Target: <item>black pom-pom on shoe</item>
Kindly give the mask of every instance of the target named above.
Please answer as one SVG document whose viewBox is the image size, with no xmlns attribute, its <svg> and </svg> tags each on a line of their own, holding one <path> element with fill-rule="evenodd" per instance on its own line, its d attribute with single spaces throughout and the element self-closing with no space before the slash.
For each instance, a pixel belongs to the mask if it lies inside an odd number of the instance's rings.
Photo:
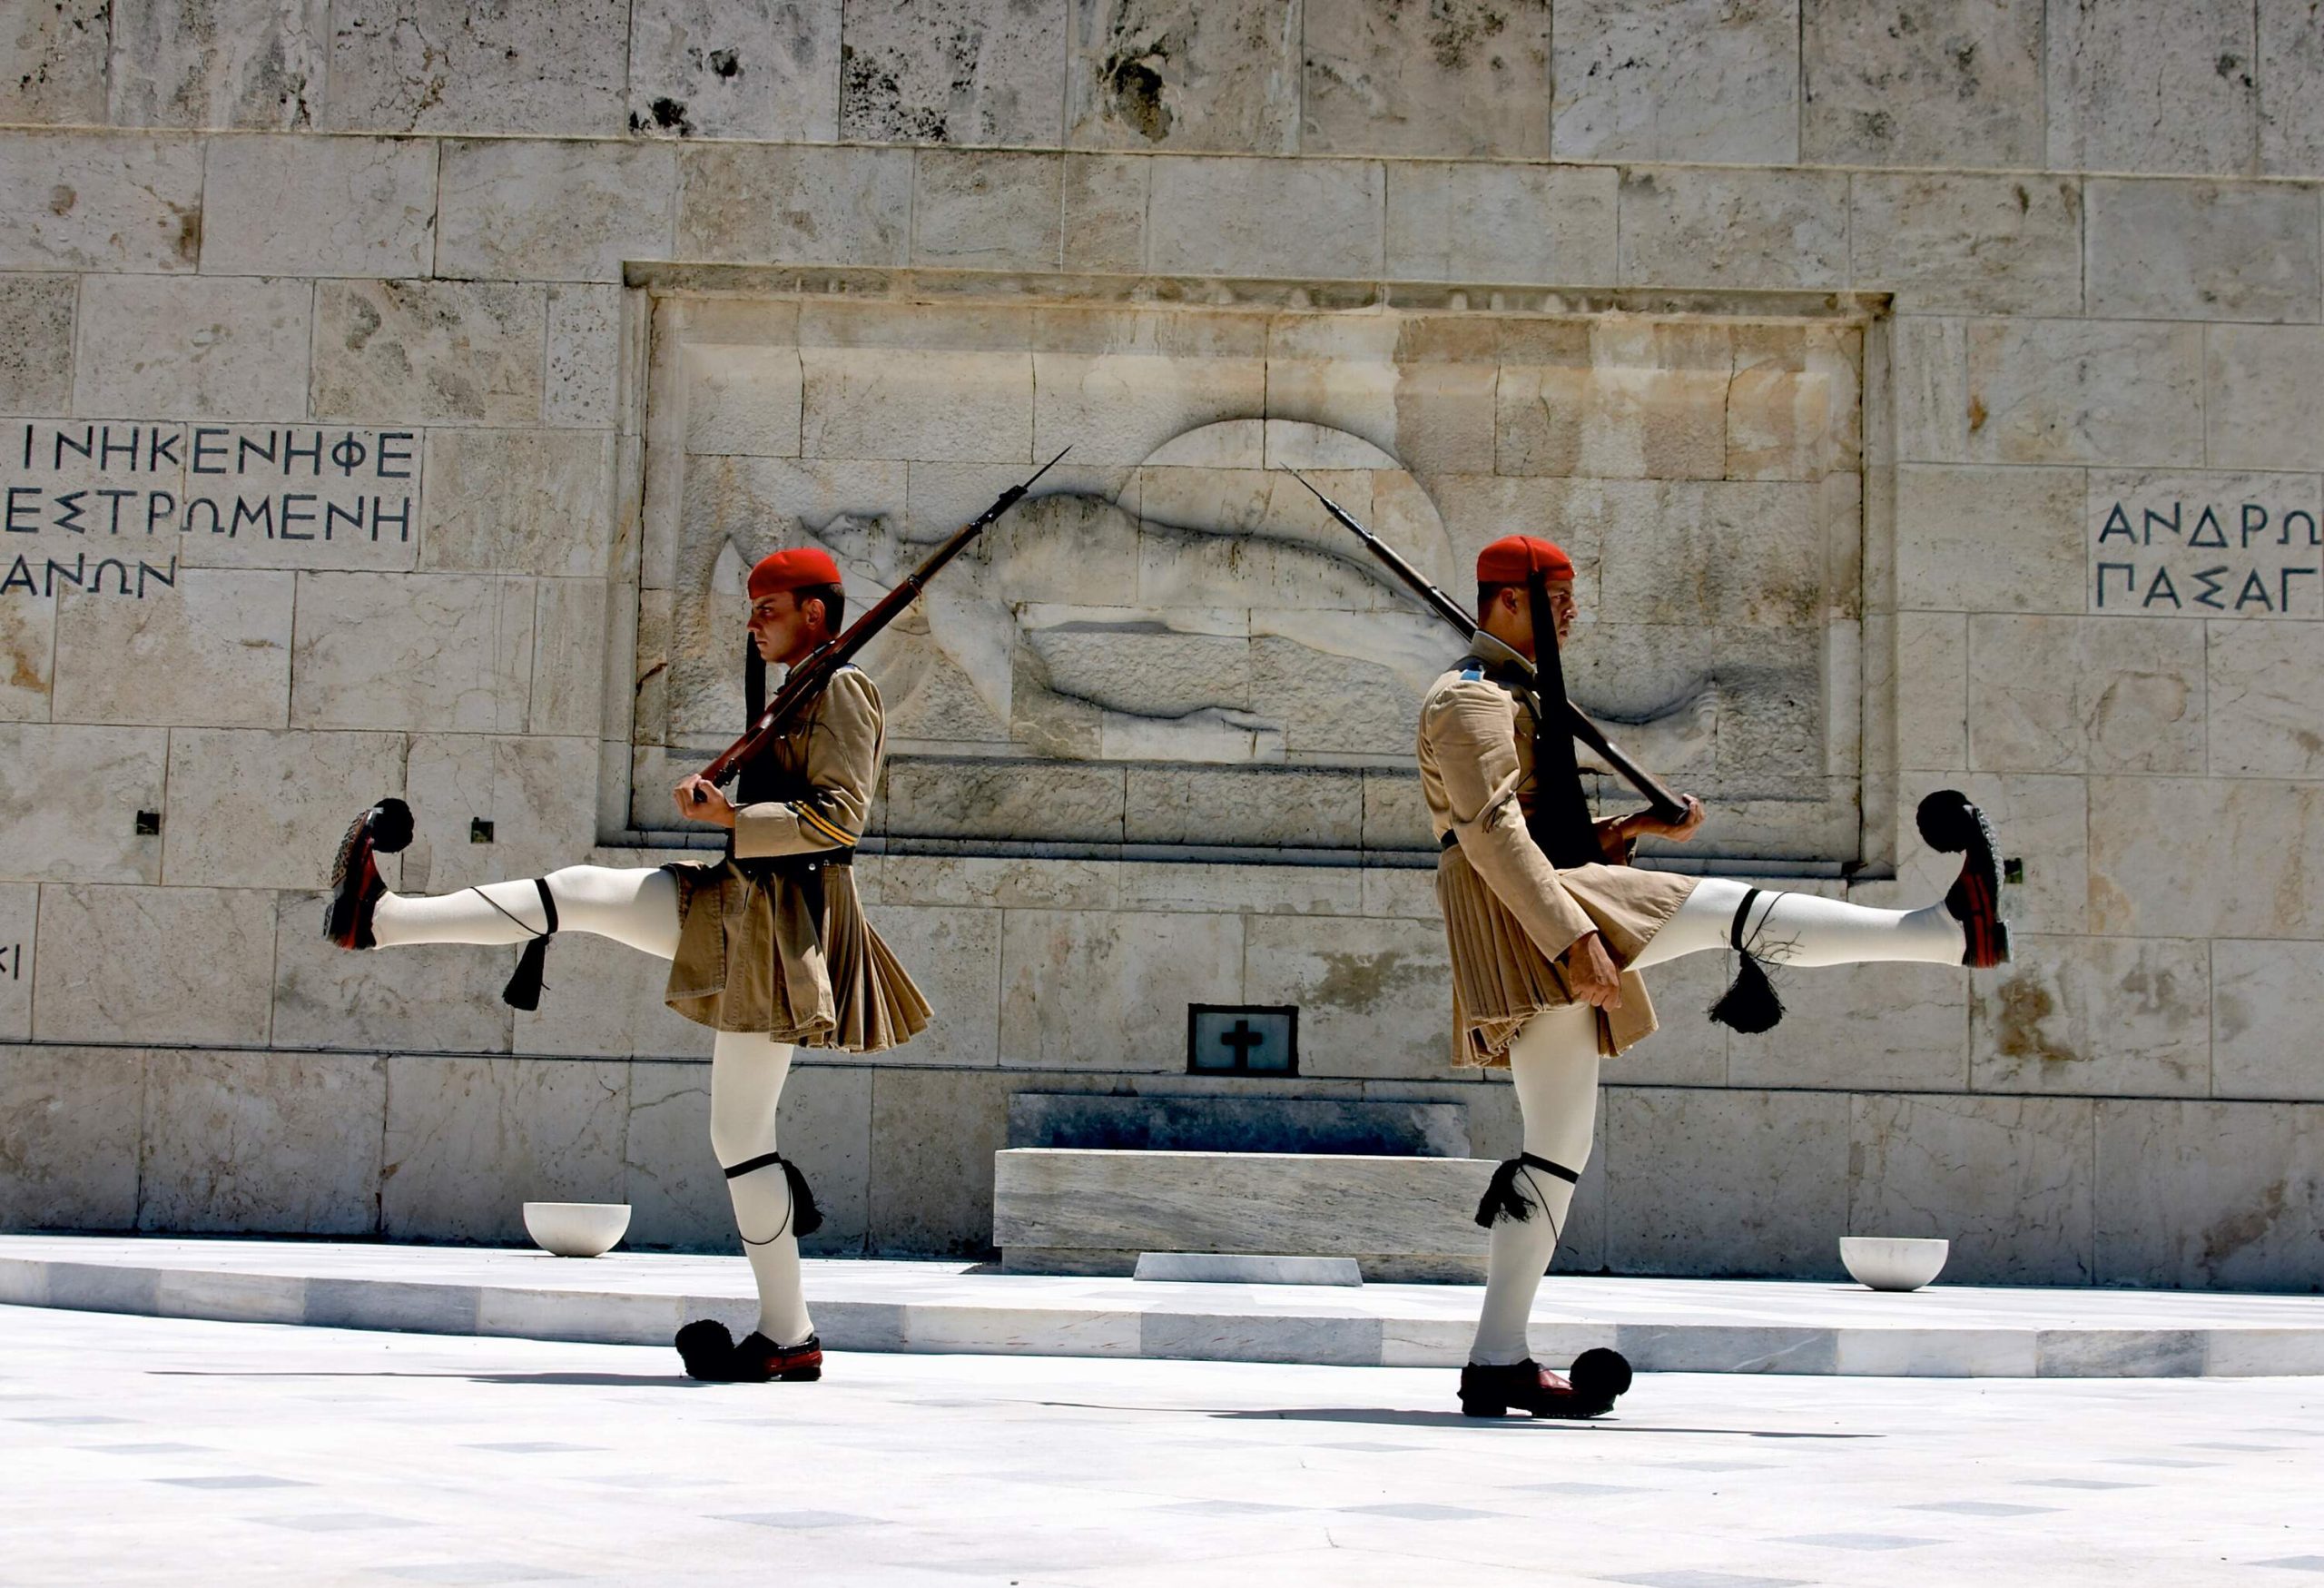
<svg viewBox="0 0 2324 1588">
<path fill-rule="evenodd" d="M 1998 841 L 1984 812 L 1958 790 L 1943 789 L 1927 795 L 1916 809 L 1916 825 L 1924 841 L 1938 853 L 1963 854 L 1963 871 L 1945 896 L 1946 908 L 1962 925 L 1965 936 L 1964 966 L 1988 969 L 2009 962 L 2011 952 L 2009 928 L 2000 912 L 2001 873 Z"/>
<path fill-rule="evenodd" d="M 714 1319 L 696 1319 L 683 1326 L 674 1340 L 688 1375 L 698 1380 L 709 1382 L 732 1382 L 734 1377 L 736 1347 L 729 1328 Z"/>
<path fill-rule="evenodd" d="M 1587 1401 L 1600 1402 L 1609 1406 L 1632 1386 L 1633 1371 L 1626 1357 L 1611 1348 L 1597 1347 L 1585 1351 L 1574 1361 L 1567 1376 L 1576 1394 Z"/>
</svg>

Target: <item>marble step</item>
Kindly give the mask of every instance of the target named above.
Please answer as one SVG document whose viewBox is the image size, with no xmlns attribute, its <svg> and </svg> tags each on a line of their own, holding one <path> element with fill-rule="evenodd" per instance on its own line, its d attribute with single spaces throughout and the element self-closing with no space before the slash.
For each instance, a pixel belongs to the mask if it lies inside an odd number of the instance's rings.
<svg viewBox="0 0 2324 1588">
<path fill-rule="evenodd" d="M 2324 1299 L 2309 1297 L 1936 1287 L 1904 1296 L 1827 1283 L 1551 1277 L 1531 1322 L 1535 1354 L 1559 1364 L 1596 1345 L 1620 1348 L 1640 1370 L 1912 1376 L 2082 1377 L 2324 1376 Z M 743 1258 L 626 1252 L 580 1261 L 513 1249 L 301 1241 L 0 1235 L 0 1304 L 234 1321 L 641 1345 L 666 1343 L 684 1319 L 712 1315 L 743 1331 L 756 1310 Z M 820 1334 L 833 1350 L 1176 1358 L 1356 1366 L 1455 1366 L 1464 1358 L 1481 1294 L 1475 1286 L 1369 1284 L 1353 1288 L 1012 1276 L 963 1262 L 809 1259 L 805 1283 Z"/>
</svg>

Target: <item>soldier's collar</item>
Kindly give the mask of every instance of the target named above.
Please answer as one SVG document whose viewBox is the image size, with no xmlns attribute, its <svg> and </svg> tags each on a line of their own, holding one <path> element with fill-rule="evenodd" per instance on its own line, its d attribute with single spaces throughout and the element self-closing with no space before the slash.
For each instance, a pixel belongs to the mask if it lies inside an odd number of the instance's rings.
<svg viewBox="0 0 2324 1588">
<path fill-rule="evenodd" d="M 1485 664 L 1488 672 L 1514 674 L 1530 688 L 1536 680 L 1535 665 L 1482 627 L 1474 635 L 1468 655 Z"/>
</svg>

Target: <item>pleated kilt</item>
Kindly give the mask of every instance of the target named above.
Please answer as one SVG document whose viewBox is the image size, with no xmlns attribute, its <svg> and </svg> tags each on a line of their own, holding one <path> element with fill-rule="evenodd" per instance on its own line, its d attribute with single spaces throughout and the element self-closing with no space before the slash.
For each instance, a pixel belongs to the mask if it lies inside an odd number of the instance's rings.
<svg viewBox="0 0 2324 1588">
<path fill-rule="evenodd" d="M 1453 1064 L 1472 1068 L 1507 1068 L 1509 1046 L 1528 1019 L 1574 1001 L 1562 969 L 1543 953 L 1455 844 L 1441 853 L 1436 893 L 1447 932 L 1453 985 Z M 1597 1011 L 1600 1055 L 1615 1056 L 1655 1030 L 1658 1022 L 1643 980 L 1627 968 L 1692 892 L 1696 878 L 1629 867 L 1594 864 L 1559 871 L 1558 879 L 1596 925 L 1610 957 L 1621 970 L 1621 1008 Z"/>
<path fill-rule="evenodd" d="M 901 1045 L 928 1025 L 931 1006 L 861 911 L 852 864 L 812 862 L 809 856 L 773 861 L 676 863 L 667 867 L 680 886 L 680 939 L 665 996 L 669 1006 L 690 1020 L 720 1031 L 759 1032 L 796 1046 L 869 1053 Z"/>
</svg>

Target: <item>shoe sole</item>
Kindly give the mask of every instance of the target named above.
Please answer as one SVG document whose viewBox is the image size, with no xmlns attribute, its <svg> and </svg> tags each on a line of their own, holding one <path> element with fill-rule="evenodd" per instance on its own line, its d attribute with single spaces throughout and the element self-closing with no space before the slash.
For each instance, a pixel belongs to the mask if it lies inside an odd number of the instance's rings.
<svg viewBox="0 0 2324 1588">
<path fill-rule="evenodd" d="M 1999 839 L 1983 809 L 1956 790 L 1943 790 L 1927 797 L 1916 818 L 1923 838 L 1941 853 L 1963 853 L 1963 871 L 1946 898 L 1965 932 L 1964 967 L 1978 969 L 1994 968 L 2010 962 L 2011 931 L 2000 910 Z M 1933 824 L 1960 820 L 1965 830 L 1956 834 L 1931 829 Z M 1953 804 L 1948 811 L 1942 806 L 1948 795 Z"/>
<path fill-rule="evenodd" d="M 370 831 L 376 806 L 364 810 L 350 825 L 337 852 L 330 878 L 331 897 L 327 911 L 325 938 L 343 949 L 355 950 L 369 946 L 359 942 L 361 898 L 369 882 L 377 876 Z"/>
</svg>

